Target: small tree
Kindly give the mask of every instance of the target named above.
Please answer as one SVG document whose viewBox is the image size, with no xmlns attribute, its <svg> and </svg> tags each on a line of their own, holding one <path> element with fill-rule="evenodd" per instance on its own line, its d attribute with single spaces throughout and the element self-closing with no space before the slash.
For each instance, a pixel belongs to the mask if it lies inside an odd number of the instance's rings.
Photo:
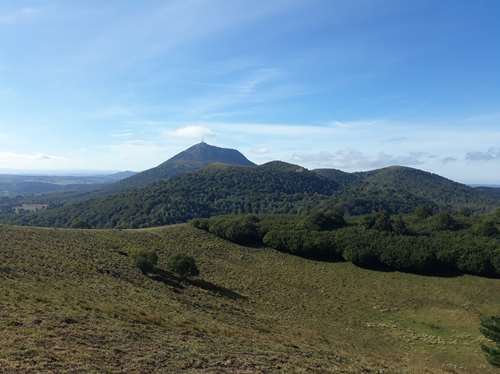
<svg viewBox="0 0 500 374">
<path fill-rule="evenodd" d="M 482 344 L 481 347 L 485 353 L 488 361 L 491 365 L 496 367 L 500 367 L 500 315 L 495 317 L 486 317 L 481 319 L 480 330 L 483 335 L 495 344 Z"/>
<path fill-rule="evenodd" d="M 158 257 L 156 252 L 152 251 L 140 250 L 132 252 L 132 258 L 136 267 L 140 269 L 144 274 L 149 273 L 154 270 L 158 262 Z"/>
<path fill-rule="evenodd" d="M 174 255 L 168 262 L 168 269 L 182 278 L 186 278 L 192 276 L 199 276 L 199 271 L 197 267 L 195 259 L 192 257 L 184 255 Z"/>
</svg>

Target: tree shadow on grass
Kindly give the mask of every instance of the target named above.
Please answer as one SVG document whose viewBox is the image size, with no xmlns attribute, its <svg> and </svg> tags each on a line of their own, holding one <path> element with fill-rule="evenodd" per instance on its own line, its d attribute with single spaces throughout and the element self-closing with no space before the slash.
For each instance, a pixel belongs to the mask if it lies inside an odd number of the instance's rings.
<svg viewBox="0 0 500 374">
<path fill-rule="evenodd" d="M 176 276 L 172 274 L 161 269 L 155 268 L 154 270 L 145 275 L 151 279 L 152 280 L 163 283 L 168 286 L 170 286 L 176 289 L 183 289 L 186 287 L 182 284 L 182 280 Z"/>
<path fill-rule="evenodd" d="M 196 287 L 210 292 L 215 295 L 224 297 L 233 300 L 247 299 L 246 297 L 232 290 L 201 279 L 183 279 L 171 273 L 160 269 L 156 268 L 145 276 L 149 277 L 152 280 L 163 283 L 177 290 L 185 289 L 186 285 Z"/>
<path fill-rule="evenodd" d="M 219 286 L 207 281 L 200 279 L 188 279 L 185 281 L 192 286 L 200 288 L 215 294 L 219 296 L 225 297 L 233 300 L 246 299 L 246 297 L 230 289 Z"/>
</svg>

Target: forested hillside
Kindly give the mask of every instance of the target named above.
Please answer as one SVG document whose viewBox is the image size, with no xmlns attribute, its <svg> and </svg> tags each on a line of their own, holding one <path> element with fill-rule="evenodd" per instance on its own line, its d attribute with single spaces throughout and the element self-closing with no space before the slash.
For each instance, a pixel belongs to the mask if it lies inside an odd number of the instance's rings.
<svg viewBox="0 0 500 374">
<path fill-rule="evenodd" d="M 182 175 L 165 182 L 157 183 L 143 189 L 133 190 L 129 192 L 55 208 L 36 214 L 23 214 L 11 217 L 14 223 L 46 226 L 79 227 L 147 227 L 182 222 L 195 217 L 205 217 L 216 214 L 253 212 L 258 213 L 296 213 L 313 206 L 335 194 L 339 187 L 335 182 L 324 178 L 299 166 L 278 162 L 273 162 L 257 167 L 239 167 L 215 164 L 199 172 Z"/>
</svg>

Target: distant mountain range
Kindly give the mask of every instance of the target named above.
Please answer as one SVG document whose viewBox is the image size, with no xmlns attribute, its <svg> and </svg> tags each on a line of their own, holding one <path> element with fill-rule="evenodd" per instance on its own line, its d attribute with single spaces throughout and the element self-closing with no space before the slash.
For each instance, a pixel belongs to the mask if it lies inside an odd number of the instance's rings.
<svg viewBox="0 0 500 374">
<path fill-rule="evenodd" d="M 183 222 L 191 218 L 230 213 L 299 213 L 322 207 L 341 206 L 350 214 L 363 214 L 382 209 L 392 212 L 409 212 L 422 204 L 436 209 L 451 209 L 470 208 L 477 211 L 488 211 L 500 205 L 500 189 L 490 188 L 475 188 L 449 180 L 438 175 L 407 167 L 394 166 L 367 172 L 348 173 L 334 169 L 308 170 L 298 165 L 275 161 L 259 166 L 255 165 L 238 151 L 216 147 L 204 143 L 200 143 L 180 153 L 157 167 L 121 180 L 94 192 L 80 194 L 77 199 L 66 199 L 64 195 L 52 195 L 52 200 L 43 200 L 51 206 L 45 211 L 34 214 L 4 215 L 3 222 L 48 226 L 121 227 L 144 227 Z"/>
<path fill-rule="evenodd" d="M 98 189 L 104 185 L 114 183 L 126 178 L 128 178 L 136 174 L 135 172 L 127 171 L 105 175 L 98 175 L 78 176 L 72 175 L 68 176 L 56 175 L 38 175 L 0 174 L 0 196 L 6 196 L 8 197 L 22 195 L 33 195 L 50 193 L 54 192 L 75 191 L 84 192 Z"/>
</svg>

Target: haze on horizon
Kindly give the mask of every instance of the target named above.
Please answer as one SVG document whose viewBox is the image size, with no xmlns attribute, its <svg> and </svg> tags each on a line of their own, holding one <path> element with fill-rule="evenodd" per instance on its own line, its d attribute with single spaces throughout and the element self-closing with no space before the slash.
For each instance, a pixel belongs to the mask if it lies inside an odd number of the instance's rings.
<svg viewBox="0 0 500 374">
<path fill-rule="evenodd" d="M 361 0 L 354 1 L 306 0 L 275 0 L 256 5 L 251 1 L 233 0 L 110 1 L 8 0 L 0 3 L 0 170 L 63 171 L 92 170 L 143 170 L 158 164 L 200 140 L 223 147 L 236 148 L 256 163 L 279 159 L 312 168 L 329 167 L 350 171 L 367 170 L 396 164 L 419 168 L 465 183 L 500 183 L 500 30 L 498 26 L 499 2 L 494 0 L 475 2 L 460 0 L 431 1 Z"/>
</svg>

